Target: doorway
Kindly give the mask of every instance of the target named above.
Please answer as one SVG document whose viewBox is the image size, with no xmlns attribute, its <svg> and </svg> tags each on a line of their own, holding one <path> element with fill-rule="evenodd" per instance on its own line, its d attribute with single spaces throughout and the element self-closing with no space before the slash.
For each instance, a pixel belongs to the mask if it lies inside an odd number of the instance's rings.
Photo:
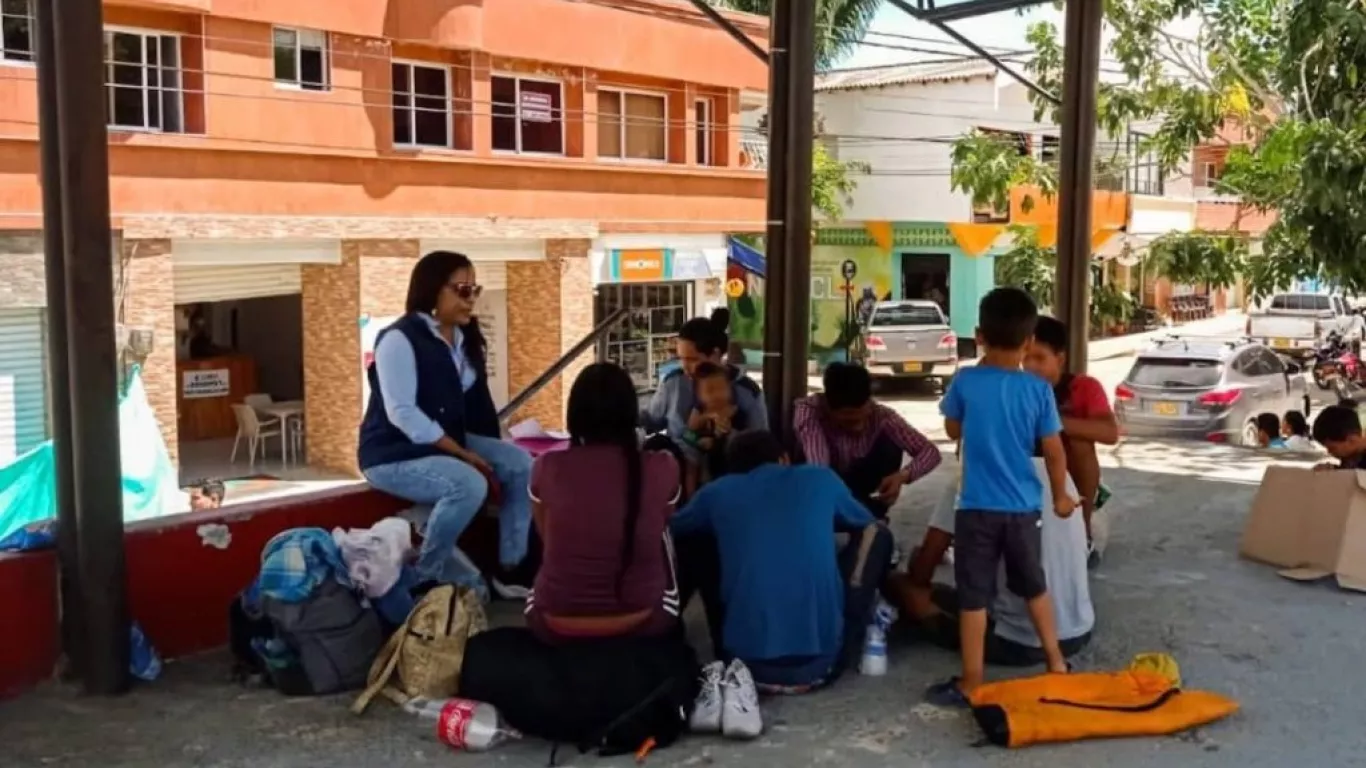
<svg viewBox="0 0 1366 768">
<path fill-rule="evenodd" d="M 907 299 L 933 300 L 937 303 L 946 316 L 951 315 L 950 268 L 950 256 L 946 254 L 919 254 L 903 253 L 901 261 L 902 296 Z"/>
</svg>

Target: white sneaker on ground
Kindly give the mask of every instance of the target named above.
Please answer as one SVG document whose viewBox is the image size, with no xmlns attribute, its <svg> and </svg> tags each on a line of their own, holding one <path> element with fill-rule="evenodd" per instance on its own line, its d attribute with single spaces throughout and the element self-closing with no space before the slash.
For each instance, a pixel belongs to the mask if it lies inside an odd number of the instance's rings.
<svg viewBox="0 0 1366 768">
<path fill-rule="evenodd" d="M 722 662 L 715 661 L 703 667 L 701 675 L 701 687 L 690 720 L 690 730 L 695 733 L 717 733 L 721 732 L 723 703 L 722 686 L 725 669 Z"/>
<path fill-rule="evenodd" d="M 739 659 L 733 661 L 726 671 L 722 685 L 723 698 L 722 719 L 721 725 L 723 734 L 727 737 L 741 739 L 753 739 L 762 734 L 763 726 L 757 690 L 750 671 Z"/>
<path fill-rule="evenodd" d="M 506 584 L 495 578 L 491 578 L 490 581 L 493 590 L 501 599 L 511 601 L 525 601 L 530 593 L 530 589 L 526 586 L 515 584 Z"/>
</svg>

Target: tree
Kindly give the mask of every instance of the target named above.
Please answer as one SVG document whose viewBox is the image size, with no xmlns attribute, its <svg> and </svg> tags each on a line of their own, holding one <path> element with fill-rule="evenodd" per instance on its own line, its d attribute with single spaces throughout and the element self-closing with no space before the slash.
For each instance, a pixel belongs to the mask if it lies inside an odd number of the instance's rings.
<svg viewBox="0 0 1366 768">
<path fill-rule="evenodd" d="M 824 131 L 824 121 L 818 113 L 814 118 L 811 191 L 813 208 L 820 218 L 827 222 L 837 222 L 842 219 L 845 206 L 848 205 L 857 186 L 856 175 L 867 174 L 871 168 L 867 163 L 855 160 L 841 161 L 831 154 L 822 138 Z M 769 117 L 765 114 L 758 123 L 759 130 L 766 131 Z"/>
<path fill-rule="evenodd" d="M 851 51 L 861 42 L 875 14 L 882 4 L 882 0 L 816 0 L 816 39 L 815 43 L 816 63 L 818 70 L 827 68 Z M 766 16 L 771 14 L 771 0 L 709 0 L 713 5 Z"/>
<path fill-rule="evenodd" d="M 1225 169 L 1215 190 L 1240 196 L 1251 207 L 1279 214 L 1263 240 L 1264 257 L 1247 259 L 1244 268 L 1255 293 L 1267 293 L 1303 277 L 1322 277 L 1355 291 L 1366 291 L 1366 82 L 1366 16 L 1357 0 L 1106 0 L 1106 20 L 1113 34 L 1107 55 L 1120 65 L 1101 86 L 1098 101 L 1098 133 L 1117 139 L 1134 123 L 1156 124 L 1139 149 L 1152 152 L 1167 175 L 1185 163 L 1194 145 L 1211 143 L 1229 146 Z M 982 146 L 981 137 L 967 137 L 955 146 L 955 186 L 980 199 L 996 199 L 1018 179 L 1057 173 L 1055 168 L 1035 168 Z M 1246 252 L 1235 223 L 1229 232 L 1187 234 L 1164 244 L 1169 264 L 1173 253 L 1219 258 L 1223 265 L 1237 264 Z M 1033 24 L 1027 36 L 1036 53 L 1027 68 L 1041 85 L 1057 94 L 1061 89 L 1062 57 L 1054 24 Z M 1058 107 L 1031 94 L 1038 118 L 1058 121 Z M 1242 147 L 1220 136 L 1225 126 L 1241 127 L 1252 143 Z M 1196 244 L 1196 238 L 1208 238 L 1213 244 Z"/>
<path fill-rule="evenodd" d="M 1056 267 L 1056 250 L 1043 247 L 1038 242 L 1036 228 L 1016 225 L 1009 228 L 1015 243 L 1009 250 L 996 257 L 994 264 L 995 284 L 1020 288 L 1030 295 L 1039 307 L 1051 307 L 1053 302 Z"/>
</svg>

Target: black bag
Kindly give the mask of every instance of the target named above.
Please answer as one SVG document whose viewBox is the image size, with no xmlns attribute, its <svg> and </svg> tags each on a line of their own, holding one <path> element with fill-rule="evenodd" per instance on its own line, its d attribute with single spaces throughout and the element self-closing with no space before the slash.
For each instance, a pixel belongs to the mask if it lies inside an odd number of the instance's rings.
<svg viewBox="0 0 1366 768">
<path fill-rule="evenodd" d="M 679 632 L 656 638 L 604 638 L 552 646 L 540 642 L 525 628 L 497 628 L 469 639 L 462 669 L 460 696 L 493 704 L 511 726 L 524 733 L 558 743 L 574 744 L 581 752 L 595 751 L 603 757 L 636 752 L 650 738 L 657 749 L 672 745 L 684 732 L 700 686 L 698 658 Z"/>
<path fill-rule="evenodd" d="M 323 695 L 359 689 L 365 686 L 370 667 L 385 639 L 378 616 L 350 590 L 331 580 L 325 580 L 307 600 L 295 604 L 264 598 L 259 615 L 250 613 L 240 595 L 229 608 L 230 645 L 234 658 L 234 674 L 243 678 L 259 675 L 284 694 L 292 696 Z M 263 658 L 252 641 L 267 641 L 281 640 L 293 657 L 285 660 Z"/>
</svg>

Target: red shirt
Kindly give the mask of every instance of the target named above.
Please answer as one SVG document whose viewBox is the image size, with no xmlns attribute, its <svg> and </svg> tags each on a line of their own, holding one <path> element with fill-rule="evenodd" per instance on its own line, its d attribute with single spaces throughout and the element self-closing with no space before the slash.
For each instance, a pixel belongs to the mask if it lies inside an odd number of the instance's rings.
<svg viewBox="0 0 1366 768">
<path fill-rule="evenodd" d="M 1060 412 L 1062 416 L 1084 419 L 1090 419 L 1108 416 L 1113 412 L 1105 390 L 1098 380 L 1088 375 L 1077 375 L 1072 378 L 1065 402 L 1060 403 Z"/>
</svg>

